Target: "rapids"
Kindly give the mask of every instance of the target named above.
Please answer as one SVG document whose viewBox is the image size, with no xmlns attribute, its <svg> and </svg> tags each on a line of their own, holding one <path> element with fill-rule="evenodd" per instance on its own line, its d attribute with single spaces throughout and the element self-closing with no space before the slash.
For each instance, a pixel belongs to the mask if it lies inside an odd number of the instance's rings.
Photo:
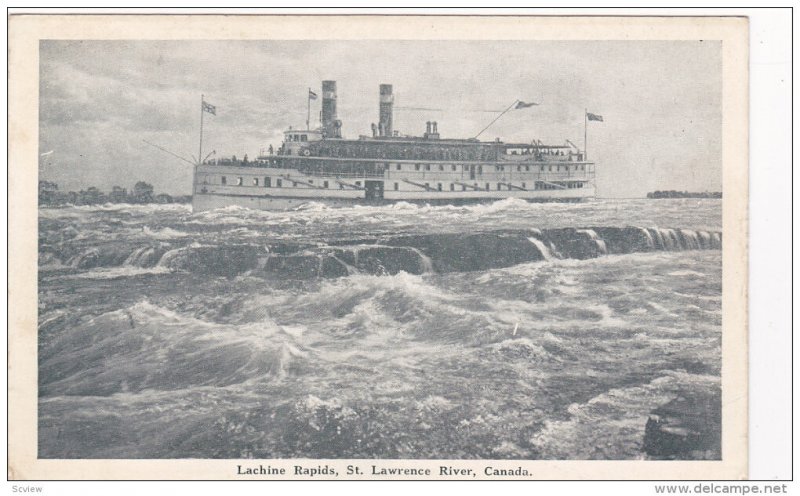
<svg viewBox="0 0 800 496">
<path fill-rule="evenodd" d="M 606 200 L 581 204 L 532 204 L 506 199 L 493 204 L 464 207 L 387 206 L 334 209 L 312 204 L 292 212 L 263 212 L 229 208 L 194 214 L 183 205 L 74 207 L 39 210 L 39 456 L 45 458 L 348 458 L 641 459 L 644 427 L 649 411 L 685 393 L 720 388 L 722 203 L 717 200 Z M 714 452 L 691 456 L 717 458 Z"/>
</svg>

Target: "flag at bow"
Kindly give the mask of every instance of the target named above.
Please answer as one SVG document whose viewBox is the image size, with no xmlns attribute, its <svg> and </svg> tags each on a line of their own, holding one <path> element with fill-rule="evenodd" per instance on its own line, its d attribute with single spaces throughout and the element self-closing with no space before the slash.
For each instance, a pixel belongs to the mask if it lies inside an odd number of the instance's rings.
<svg viewBox="0 0 800 496">
<path fill-rule="evenodd" d="M 592 121 L 596 121 L 603 122 L 603 117 L 600 115 L 595 114 L 586 112 L 587 120 Z"/>
<path fill-rule="evenodd" d="M 202 101 L 202 110 L 209 113 L 213 115 L 216 115 L 216 106 L 210 104 L 204 101 Z"/>
<path fill-rule="evenodd" d="M 311 100 L 316 100 L 318 96 L 317 95 L 317 94 L 310 89 L 308 91 L 308 98 Z"/>
<path fill-rule="evenodd" d="M 527 103 L 522 101 L 518 101 L 514 109 L 521 109 L 540 105 L 537 103 L 533 102 Z"/>
</svg>

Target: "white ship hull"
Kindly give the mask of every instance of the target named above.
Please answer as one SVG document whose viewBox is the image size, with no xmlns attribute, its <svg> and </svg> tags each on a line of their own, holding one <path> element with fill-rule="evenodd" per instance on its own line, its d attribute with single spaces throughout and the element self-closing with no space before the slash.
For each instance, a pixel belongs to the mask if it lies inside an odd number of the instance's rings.
<svg viewBox="0 0 800 496">
<path fill-rule="evenodd" d="M 594 174 L 594 163 L 559 163 L 558 170 L 550 171 L 549 165 L 536 164 L 535 170 L 517 171 L 514 164 L 505 165 L 501 171 L 489 164 L 483 165 L 481 174 L 469 174 L 468 166 L 458 165 L 454 169 L 448 164 L 446 170 L 421 172 L 392 169 L 384 171 L 381 177 L 369 176 L 346 177 L 317 174 L 304 174 L 292 169 L 251 166 L 237 166 L 202 164 L 195 168 L 193 199 L 194 212 L 230 206 L 267 210 L 290 210 L 312 201 L 332 206 L 348 206 L 360 204 L 382 204 L 394 202 L 408 202 L 438 204 L 457 204 L 495 201 L 508 198 L 514 198 L 530 201 L 579 201 L 595 197 Z"/>
</svg>

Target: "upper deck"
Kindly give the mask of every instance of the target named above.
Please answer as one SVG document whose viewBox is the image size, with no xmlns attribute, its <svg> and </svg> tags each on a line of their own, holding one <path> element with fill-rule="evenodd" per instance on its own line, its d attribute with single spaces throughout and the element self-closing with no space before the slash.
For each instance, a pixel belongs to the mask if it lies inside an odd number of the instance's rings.
<svg viewBox="0 0 800 496">
<path fill-rule="evenodd" d="M 277 151 L 276 155 L 282 157 L 303 157 L 390 160 L 454 161 L 463 162 L 528 161 L 583 161 L 583 153 L 571 144 L 559 145 L 546 145 L 540 142 L 525 143 L 483 142 L 476 140 L 444 139 L 425 137 L 400 136 L 394 137 L 370 137 L 362 136 L 358 139 L 326 139 L 312 129 L 304 131 L 287 131 L 288 138 Z"/>
</svg>

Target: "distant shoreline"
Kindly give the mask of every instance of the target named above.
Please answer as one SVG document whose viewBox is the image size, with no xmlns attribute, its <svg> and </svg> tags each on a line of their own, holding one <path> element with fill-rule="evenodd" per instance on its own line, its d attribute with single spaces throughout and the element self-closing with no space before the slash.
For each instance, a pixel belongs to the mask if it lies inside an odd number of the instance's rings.
<svg viewBox="0 0 800 496">
<path fill-rule="evenodd" d="M 656 191 L 647 193 L 646 198 L 651 199 L 687 198 L 703 198 L 722 199 L 722 192 L 695 192 L 668 190 L 670 191 Z"/>
<path fill-rule="evenodd" d="M 153 186 L 143 181 L 138 181 L 130 192 L 125 188 L 115 185 L 110 192 L 106 193 L 93 186 L 81 191 L 61 191 L 56 183 L 40 179 L 39 183 L 38 202 L 39 206 L 55 207 L 115 204 L 129 204 L 133 205 L 152 204 L 182 204 L 191 203 L 193 195 L 179 195 L 175 196 L 164 193 L 155 193 Z"/>
<path fill-rule="evenodd" d="M 39 202 L 37 207 L 44 208 L 63 208 L 87 206 L 123 205 L 131 206 L 152 205 L 190 205 L 192 200 L 190 194 L 185 197 L 181 197 L 172 201 L 164 202 L 155 201 L 145 202 L 127 202 L 123 201 L 119 202 L 114 202 L 110 201 L 95 203 L 72 203 L 68 202 L 64 203 L 60 202 Z"/>
</svg>

